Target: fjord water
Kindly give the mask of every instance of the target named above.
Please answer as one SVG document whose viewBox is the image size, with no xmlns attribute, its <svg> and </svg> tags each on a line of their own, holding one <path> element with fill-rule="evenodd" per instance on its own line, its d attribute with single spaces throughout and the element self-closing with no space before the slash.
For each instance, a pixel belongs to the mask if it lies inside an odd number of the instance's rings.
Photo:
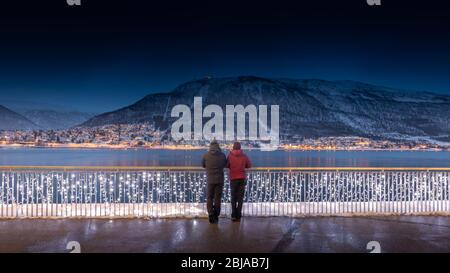
<svg viewBox="0 0 450 273">
<path fill-rule="evenodd" d="M 153 150 L 135 149 L 121 150 L 99 149 L 71 149 L 27 148 L 0 148 L 0 165 L 57 166 L 176 166 L 200 166 L 202 154 L 207 150 Z M 450 152 L 440 151 L 280 151 L 265 152 L 256 150 L 245 151 L 250 157 L 255 167 L 450 167 Z"/>
</svg>

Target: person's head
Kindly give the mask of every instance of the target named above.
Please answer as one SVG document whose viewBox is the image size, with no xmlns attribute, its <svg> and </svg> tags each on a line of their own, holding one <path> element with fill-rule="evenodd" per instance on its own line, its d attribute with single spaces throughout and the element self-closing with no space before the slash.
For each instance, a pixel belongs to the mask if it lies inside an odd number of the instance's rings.
<svg viewBox="0 0 450 273">
<path fill-rule="evenodd" d="M 218 142 L 215 139 L 211 141 L 209 148 L 210 151 L 220 151 L 220 147 Z"/>
<path fill-rule="evenodd" d="M 240 150 L 241 149 L 241 145 L 240 142 L 234 142 L 233 146 L 233 150 Z"/>
</svg>

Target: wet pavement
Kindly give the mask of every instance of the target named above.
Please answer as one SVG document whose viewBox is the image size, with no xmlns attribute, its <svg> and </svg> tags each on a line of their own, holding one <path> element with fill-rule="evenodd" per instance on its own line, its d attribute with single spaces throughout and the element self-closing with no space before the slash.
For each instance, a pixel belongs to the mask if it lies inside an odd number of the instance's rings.
<svg viewBox="0 0 450 273">
<path fill-rule="evenodd" d="M 161 252 L 165 253 L 180 252 L 264 252 L 369 252 L 366 245 L 371 241 L 378 241 L 381 247 L 381 252 L 450 252 L 450 217 L 428 216 L 390 216 L 388 217 L 317 217 L 313 218 L 255 217 L 244 218 L 240 223 L 235 223 L 226 218 L 221 219 L 219 225 L 210 225 L 206 219 L 117 219 L 113 220 L 101 219 L 73 219 L 51 220 L 32 219 L 10 220 L 0 220 L 0 252 L 70 252 L 66 248 L 68 241 L 79 241 L 82 252 Z"/>
</svg>

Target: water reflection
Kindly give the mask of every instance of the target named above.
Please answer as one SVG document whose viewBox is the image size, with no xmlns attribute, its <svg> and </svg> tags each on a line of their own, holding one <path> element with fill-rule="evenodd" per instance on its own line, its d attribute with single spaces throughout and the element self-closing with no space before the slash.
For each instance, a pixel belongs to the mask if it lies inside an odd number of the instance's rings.
<svg viewBox="0 0 450 273">
<path fill-rule="evenodd" d="M 70 165 L 81 166 L 85 165 L 94 166 L 200 166 L 202 156 L 205 150 L 184 151 L 178 150 L 136 150 L 64 149 L 22 148 L 18 149 L 0 149 L 0 165 Z M 256 151 L 246 151 L 255 165 L 262 167 L 266 166 L 311 167 L 331 166 L 340 167 L 381 167 L 385 166 L 394 167 L 450 167 L 450 152 L 400 151 L 284 151 L 264 152 Z"/>
</svg>

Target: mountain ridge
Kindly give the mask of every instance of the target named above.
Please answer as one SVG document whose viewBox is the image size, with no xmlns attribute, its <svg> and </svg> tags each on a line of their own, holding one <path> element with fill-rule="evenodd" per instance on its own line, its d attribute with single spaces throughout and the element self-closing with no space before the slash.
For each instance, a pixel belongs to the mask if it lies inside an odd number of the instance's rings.
<svg viewBox="0 0 450 273">
<path fill-rule="evenodd" d="M 77 111 L 74 107 L 70 107 L 47 103 L 46 101 L 45 103 L 23 100 L 2 100 L 1 102 L 4 107 L 21 115 L 39 127 L 39 129 L 46 130 L 59 130 L 68 129 L 86 121 L 96 115 L 96 114 Z"/>
<path fill-rule="evenodd" d="M 39 129 L 39 126 L 34 123 L 22 115 L 4 106 L 0 105 L 0 130 L 32 130 Z"/>
<path fill-rule="evenodd" d="M 48 130 L 61 130 L 68 129 L 86 121 L 96 115 L 77 111 L 64 111 L 37 109 L 33 109 L 20 112 L 18 112 L 41 128 Z"/>
<path fill-rule="evenodd" d="M 280 128 L 282 136 L 291 137 L 350 136 L 356 135 L 381 138 L 416 137 L 447 138 L 450 134 L 450 96 L 430 92 L 410 91 L 347 80 L 331 81 L 316 79 L 295 79 L 265 78 L 253 76 L 241 76 L 239 77 L 211 78 L 189 81 L 180 85 L 170 92 L 164 93 L 150 94 L 131 105 L 93 117 L 79 126 L 91 127 L 119 123 L 131 123 L 154 122 L 162 129 L 166 129 L 171 120 L 170 109 L 177 104 L 192 105 L 194 96 L 203 96 L 203 104 L 217 104 L 223 107 L 228 104 L 280 105 Z"/>
</svg>

